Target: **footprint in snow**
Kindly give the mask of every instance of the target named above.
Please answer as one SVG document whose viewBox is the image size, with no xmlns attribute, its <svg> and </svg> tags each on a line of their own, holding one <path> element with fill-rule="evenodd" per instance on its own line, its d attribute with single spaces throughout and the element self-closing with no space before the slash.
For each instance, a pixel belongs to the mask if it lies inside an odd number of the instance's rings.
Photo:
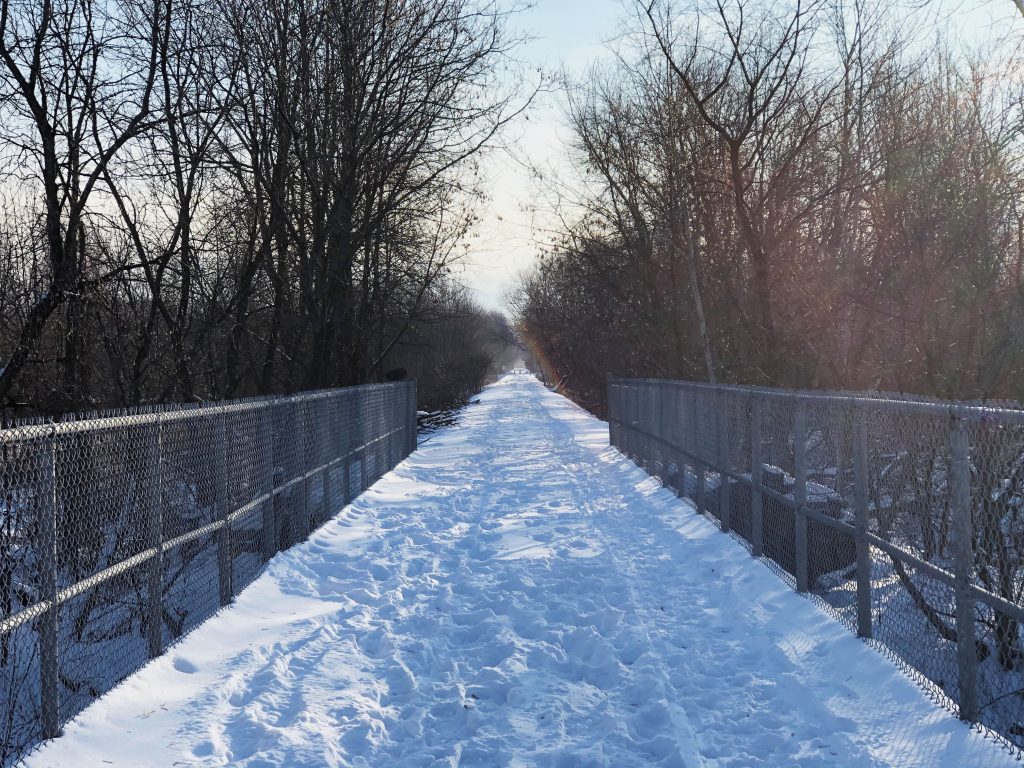
<svg viewBox="0 0 1024 768">
<path fill-rule="evenodd" d="M 182 657 L 176 657 L 173 661 L 173 665 L 174 669 L 184 674 L 192 674 L 198 671 L 198 667 L 188 660 Z"/>
</svg>

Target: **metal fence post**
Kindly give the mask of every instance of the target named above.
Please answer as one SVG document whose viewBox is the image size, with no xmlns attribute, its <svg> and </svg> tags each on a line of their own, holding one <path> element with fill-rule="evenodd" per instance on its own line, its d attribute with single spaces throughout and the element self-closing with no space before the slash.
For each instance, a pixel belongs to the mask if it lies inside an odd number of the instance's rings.
<svg viewBox="0 0 1024 768">
<path fill-rule="evenodd" d="M 953 573 L 955 578 L 955 607 L 958 653 L 959 691 L 959 707 L 961 719 L 972 722 L 977 721 L 979 715 L 977 683 L 977 651 L 975 639 L 974 603 L 970 590 L 973 571 L 973 535 L 968 438 L 963 418 L 951 412 L 949 441 L 950 461 L 950 503 L 952 522 Z"/>
<path fill-rule="evenodd" d="M 606 376 L 606 387 L 607 417 L 609 436 L 609 446 L 618 448 L 617 441 L 615 421 L 616 417 L 616 405 L 614 397 L 613 381 L 609 372 Z"/>
<path fill-rule="evenodd" d="M 358 432 L 360 444 L 363 446 L 360 450 L 358 454 L 360 462 L 360 494 L 368 488 L 368 480 L 367 449 L 365 445 L 368 435 L 367 422 L 366 391 L 365 386 L 359 388 L 357 396 L 357 418 L 360 428 Z"/>
<path fill-rule="evenodd" d="M 638 386 L 636 390 L 636 409 L 635 430 L 632 437 L 633 447 L 633 452 L 631 457 L 636 464 L 642 468 L 645 468 L 645 455 L 646 443 L 642 430 L 646 429 L 644 401 L 644 391 Z"/>
<path fill-rule="evenodd" d="M 386 451 L 384 451 L 387 461 L 380 469 L 380 477 L 388 472 L 401 461 L 399 451 L 404 452 L 405 441 L 401 433 L 396 433 L 385 440 Z M 401 409 L 404 398 L 396 404 L 390 392 L 385 392 L 382 401 L 382 429 L 386 432 L 391 431 L 390 422 L 390 414 L 396 411 L 401 415 Z"/>
<path fill-rule="evenodd" d="M 678 453 L 675 448 L 678 444 L 676 433 L 677 421 L 673 383 L 663 383 L 662 388 L 662 404 L 661 451 L 663 467 L 663 482 L 666 487 L 675 491 L 675 487 L 678 483 L 677 478 L 679 459 Z"/>
<path fill-rule="evenodd" d="M 642 414 L 641 409 L 642 398 L 640 386 L 637 383 L 632 389 L 632 399 L 629 440 L 629 450 L 628 455 L 637 465 L 641 464 L 642 459 L 640 453 L 641 438 L 640 431 L 643 427 L 641 419 Z"/>
<path fill-rule="evenodd" d="M 658 396 L 658 388 L 653 385 L 648 385 L 648 394 L 645 400 L 648 405 L 648 415 L 645 421 L 645 434 L 650 435 L 656 435 L 660 421 L 660 404 Z M 645 466 L 647 473 L 661 480 L 657 467 L 658 461 L 658 443 L 651 437 L 645 435 Z"/>
<path fill-rule="evenodd" d="M 408 382 L 410 404 L 409 405 L 409 430 L 408 445 L 406 457 L 417 449 L 417 386 L 415 380 Z"/>
<path fill-rule="evenodd" d="M 231 601 L 233 596 L 232 579 L 231 524 L 227 518 L 230 513 L 229 500 L 229 486 L 230 478 L 227 427 L 227 413 L 223 409 L 217 418 L 215 434 L 214 458 L 216 477 L 216 503 L 219 515 L 224 524 L 219 528 L 216 535 L 219 591 L 219 604 L 226 607 Z"/>
<path fill-rule="evenodd" d="M 636 404 L 635 407 L 635 418 L 634 422 L 635 428 L 632 434 L 632 457 L 634 462 L 639 466 L 643 467 L 645 463 L 645 457 L 646 443 L 643 432 L 646 429 L 644 405 L 644 391 L 639 385 L 635 389 Z"/>
<path fill-rule="evenodd" d="M 859 637 L 868 638 L 872 637 L 871 594 L 871 558 L 870 545 L 867 538 L 868 528 L 868 478 L 867 415 L 864 408 L 858 405 L 854 408 L 854 446 L 853 444 L 855 536 L 857 587 L 857 633 Z"/>
<path fill-rule="evenodd" d="M 652 384 L 648 384 L 648 396 L 644 399 L 648 404 L 648 412 L 645 424 L 644 448 L 645 460 L 645 468 L 649 474 L 661 479 L 657 469 L 658 450 L 658 443 L 651 435 L 656 435 L 660 419 L 660 403 L 657 397 L 658 389 Z"/>
<path fill-rule="evenodd" d="M 288 456 L 290 451 L 285 447 L 285 437 L 287 430 L 286 419 L 290 412 L 291 398 L 276 398 L 270 406 L 272 429 L 272 487 L 274 531 L 274 554 L 290 547 L 294 533 L 294 522 L 293 489 L 289 487 L 286 495 L 284 486 L 289 478 Z M 289 435 L 287 441 L 292 450 L 297 441 L 293 435 Z M 301 429 L 296 423 L 292 428 L 296 432 Z"/>
<path fill-rule="evenodd" d="M 266 563 L 273 558 L 277 551 L 277 529 L 276 525 L 277 505 L 277 496 L 274 492 L 275 484 L 274 417 L 272 406 L 269 402 L 261 408 L 262 421 L 260 431 L 260 438 L 263 445 L 263 460 L 262 473 L 264 493 L 267 497 L 263 505 L 262 525 L 263 547 L 263 559 Z"/>
<path fill-rule="evenodd" d="M 623 410 L 622 417 L 626 424 L 626 428 L 623 433 L 623 447 L 625 455 L 630 459 L 635 461 L 634 453 L 636 421 L 635 415 L 636 407 L 637 395 L 635 387 L 624 388 L 624 398 L 628 398 L 627 403 Z"/>
<path fill-rule="evenodd" d="M 666 406 L 667 386 L 663 383 L 658 383 L 656 390 L 657 394 L 654 432 L 655 438 L 653 448 L 656 466 L 660 467 L 657 476 L 663 486 L 667 486 L 669 482 L 669 465 L 671 459 L 667 445 L 670 441 L 669 421 L 666 415 L 668 411 Z"/>
<path fill-rule="evenodd" d="M 615 421 L 616 425 L 614 430 L 610 430 L 610 439 L 615 441 L 614 445 L 623 455 L 628 455 L 628 426 L 626 422 L 627 417 L 623 391 L 613 379 L 609 384 L 609 391 L 615 395 L 610 395 L 611 399 L 609 403 L 609 422 Z"/>
<path fill-rule="evenodd" d="M 39 572 L 41 597 L 48 602 L 48 607 L 40 617 L 38 635 L 40 658 L 40 693 L 42 738 L 54 738 L 60 734 L 58 636 L 59 606 L 57 602 L 57 504 L 56 481 L 56 439 L 52 426 L 50 433 L 43 443 L 39 471 L 40 492 L 38 512 L 39 516 L 39 549 L 40 553 Z"/>
<path fill-rule="evenodd" d="M 162 602 L 163 580 L 162 521 L 162 421 L 158 415 L 154 431 L 155 433 L 147 451 L 147 465 L 155 470 L 150 485 L 146 490 L 147 500 L 145 507 L 148 513 L 148 544 L 155 552 L 147 564 L 147 594 L 146 631 L 148 650 L 150 658 L 155 658 L 163 652 L 163 611 Z"/>
<path fill-rule="evenodd" d="M 384 466 L 389 467 L 391 466 L 391 439 L 389 436 L 386 440 L 376 442 L 378 446 L 378 452 L 384 457 Z M 387 432 L 388 424 L 387 419 L 382 419 L 384 431 Z M 385 409 L 387 404 L 385 396 Z"/>
<path fill-rule="evenodd" d="M 294 543 L 306 540 L 314 529 L 310 516 L 307 449 L 308 439 L 308 425 L 306 417 L 307 408 L 306 402 L 298 398 L 292 397 L 292 404 L 294 419 L 298 429 L 298 457 L 295 463 L 295 472 L 297 477 L 301 479 L 298 489 L 300 496 L 298 507 L 298 513 L 301 519 L 297 531 Z"/>
<path fill-rule="evenodd" d="M 807 497 L 806 492 L 807 466 L 806 448 L 807 436 L 807 423 L 806 406 L 800 401 L 795 408 L 793 424 L 794 457 L 795 473 L 794 499 L 797 505 L 794 514 L 795 533 L 794 537 L 796 581 L 797 592 L 808 592 L 808 538 L 806 508 Z"/>
<path fill-rule="evenodd" d="M 325 400 L 322 409 L 324 415 L 321 432 L 319 458 L 321 468 L 321 481 L 324 512 L 322 517 L 325 521 L 331 518 L 335 512 L 334 497 L 330 474 L 331 470 L 329 464 L 335 457 L 331 447 L 337 441 L 334 431 L 332 412 L 337 406 L 336 400 Z"/>
<path fill-rule="evenodd" d="M 342 505 L 346 506 L 352 501 L 351 488 L 351 458 L 347 455 L 343 461 L 343 473 Z"/>
<path fill-rule="evenodd" d="M 719 470 L 719 515 L 720 527 L 723 532 L 728 532 L 730 528 L 731 506 L 730 481 L 729 472 L 731 468 L 728 403 L 727 394 L 724 390 L 718 389 L 716 397 L 716 410 L 717 442 Z"/>
<path fill-rule="evenodd" d="M 754 394 L 751 399 L 751 493 L 751 552 L 753 557 L 759 557 L 763 555 L 763 495 L 760 489 L 763 478 L 763 450 L 762 439 L 763 417 L 761 400 Z"/>
<path fill-rule="evenodd" d="M 680 467 L 679 496 L 684 498 L 688 496 L 690 468 L 694 468 L 692 435 L 693 435 L 692 413 L 689 407 L 689 400 L 690 394 L 682 383 L 679 388 L 679 406 L 677 410 L 679 415 L 679 438 L 683 451 Z M 694 469 L 694 478 L 696 474 Z"/>
<path fill-rule="evenodd" d="M 678 496 L 682 498 L 686 496 L 686 484 L 688 459 L 685 449 L 685 391 L 676 383 L 673 388 L 673 435 L 672 439 L 676 449 L 674 456 L 676 468 L 675 483 L 675 490 Z"/>
<path fill-rule="evenodd" d="M 665 486 L 677 493 L 680 458 L 678 450 L 679 440 L 677 435 L 678 425 L 677 405 L 674 385 L 670 384 L 664 385 L 664 412 L 662 417 L 666 419 L 663 429 L 663 455 L 665 459 Z"/>
<path fill-rule="evenodd" d="M 643 423 L 643 467 L 648 474 L 656 475 L 655 458 L 655 444 L 651 435 L 656 428 L 658 421 L 658 413 L 655 387 L 648 381 L 646 387 L 646 393 L 643 401 L 646 407 Z"/>
<path fill-rule="evenodd" d="M 702 458 L 704 451 L 701 431 L 699 426 L 702 413 L 698 402 L 703 401 L 703 397 L 698 390 L 693 390 L 694 442 L 696 485 L 696 508 L 699 513 L 703 513 L 705 509 L 706 468 Z"/>
</svg>

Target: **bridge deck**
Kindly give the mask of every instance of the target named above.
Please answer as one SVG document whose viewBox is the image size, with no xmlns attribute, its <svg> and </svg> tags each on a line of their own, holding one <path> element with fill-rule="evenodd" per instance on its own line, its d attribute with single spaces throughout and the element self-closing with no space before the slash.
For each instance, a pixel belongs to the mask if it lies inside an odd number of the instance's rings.
<svg viewBox="0 0 1024 768">
<path fill-rule="evenodd" d="M 607 428 L 527 376 L 512 376 L 487 389 L 457 427 L 441 432 L 305 543 L 285 553 L 229 608 L 82 714 L 61 737 L 30 758 L 27 765 L 427 766 L 431 765 L 672 766 L 1000 766 L 1014 763 L 1007 754 L 936 706 L 893 666 L 783 584 L 739 546 L 607 446 Z"/>
</svg>

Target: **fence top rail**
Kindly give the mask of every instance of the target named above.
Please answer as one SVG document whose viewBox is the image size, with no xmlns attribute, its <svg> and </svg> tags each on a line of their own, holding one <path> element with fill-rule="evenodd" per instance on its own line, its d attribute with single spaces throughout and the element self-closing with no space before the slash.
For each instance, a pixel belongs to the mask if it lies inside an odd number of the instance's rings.
<svg viewBox="0 0 1024 768">
<path fill-rule="evenodd" d="M 909 415 L 954 417 L 977 422 L 996 422 L 1010 426 L 1024 426 L 1024 407 L 1017 404 L 988 405 L 958 401 L 950 401 L 905 395 L 873 392 L 860 392 L 792 390 L 777 388 L 650 378 L 611 378 L 608 386 L 652 385 L 670 386 L 719 392 L 726 391 L 769 399 L 789 400 L 806 404 L 826 404 Z"/>
<path fill-rule="evenodd" d="M 26 418 L 4 423 L 0 429 L 0 444 L 47 436 L 58 436 L 130 426 L 142 426 L 194 418 L 198 419 L 252 412 L 284 403 L 301 404 L 325 400 L 349 392 L 381 391 L 406 386 L 411 382 L 376 383 L 340 388 L 302 392 L 292 395 L 279 395 L 190 404 L 172 404 L 146 405 L 93 413 L 72 413 L 63 415 L 56 420 L 43 418 Z"/>
</svg>

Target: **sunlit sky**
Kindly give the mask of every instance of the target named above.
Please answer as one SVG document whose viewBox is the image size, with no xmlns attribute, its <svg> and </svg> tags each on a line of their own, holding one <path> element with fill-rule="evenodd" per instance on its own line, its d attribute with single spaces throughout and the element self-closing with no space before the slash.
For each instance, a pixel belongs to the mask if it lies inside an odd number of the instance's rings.
<svg viewBox="0 0 1024 768">
<path fill-rule="evenodd" d="M 553 91 L 539 95 L 529 110 L 505 134 L 506 151 L 495 151 L 484 158 L 482 167 L 488 197 L 481 209 L 482 220 L 470 240 L 470 252 L 460 267 L 463 281 L 471 288 L 479 302 L 488 309 L 505 309 L 507 293 L 516 283 L 518 275 L 531 266 L 543 246 L 544 237 L 554 224 L 545 192 L 549 183 L 536 180 L 529 168 L 540 168 L 547 177 L 571 174 L 563 93 Z M 518 15 L 513 23 L 514 30 L 531 37 L 516 54 L 534 73 L 539 68 L 550 73 L 565 71 L 574 76 L 584 75 L 593 64 L 610 57 L 607 43 L 616 41 L 634 14 L 635 0 L 534 0 L 534 6 Z M 979 38 L 1003 34 L 1009 27 L 1018 26 L 1024 36 L 1024 23 L 1012 0 L 946 0 L 940 3 L 928 3 L 930 9 L 942 8 L 943 21 L 958 31 Z"/>
<path fill-rule="evenodd" d="M 485 157 L 483 170 L 488 198 L 482 210 L 483 219 L 472 236 L 470 253 L 463 265 L 463 277 L 483 305 L 490 309 L 504 309 L 506 293 L 515 284 L 517 275 L 532 263 L 538 251 L 539 243 L 535 241 L 550 222 L 544 221 L 543 204 L 537 218 L 543 185 L 531 177 L 530 166 L 549 171 L 567 172 L 565 123 L 562 93 L 550 91 L 538 96 L 528 111 L 506 133 L 507 151 L 495 152 Z M 530 37 L 517 54 L 536 78 L 536 71 L 582 73 L 594 62 L 607 54 L 605 43 L 616 36 L 626 12 L 620 0 L 536 0 L 534 6 L 518 15 L 514 22 L 515 29 Z"/>
</svg>

